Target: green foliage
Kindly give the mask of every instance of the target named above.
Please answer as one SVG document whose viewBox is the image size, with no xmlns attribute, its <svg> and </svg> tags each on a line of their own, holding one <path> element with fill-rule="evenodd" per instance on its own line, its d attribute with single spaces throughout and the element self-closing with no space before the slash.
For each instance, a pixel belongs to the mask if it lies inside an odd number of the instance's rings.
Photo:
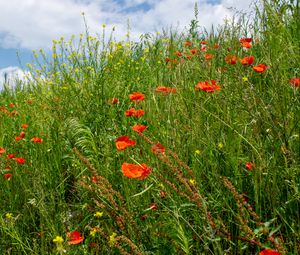
<svg viewBox="0 0 300 255">
<path fill-rule="evenodd" d="M 0 120 L 0 163 L 1 169 L 0 250 L 7 254 L 166 254 L 257 254 L 266 247 L 277 250 L 282 254 L 300 254 L 299 179 L 300 145 L 299 48 L 300 44 L 299 23 L 299 1 L 264 1 L 250 20 L 243 14 L 231 23 L 227 22 L 215 31 L 199 33 L 198 6 L 195 4 L 195 16 L 186 32 L 165 31 L 161 34 L 144 34 L 138 43 L 130 41 L 130 28 L 128 24 L 128 41 L 113 41 L 113 30 L 107 39 L 106 27 L 99 38 L 91 36 L 88 30 L 76 40 L 75 36 L 67 43 L 63 38 L 53 41 L 52 57 L 48 59 L 44 52 L 35 53 L 36 63 L 29 66 L 33 78 L 14 90 L 5 89 L 1 93 Z M 145 176 L 132 176 L 121 167 L 126 162 L 148 171 Z M 117 148 L 116 141 L 125 135 L 134 142 L 127 148 Z M 69 244 L 70 234 L 77 230 L 85 239 L 77 244 Z M 146 111 L 144 116 L 125 116 L 127 111 L 133 108 Z M 141 92 L 146 98 L 135 102 L 128 97 L 135 92 Z M 143 134 L 132 130 L 134 124 L 147 125 Z M 254 63 L 240 63 L 245 56 L 254 56 Z M 252 68 L 260 64 L 266 65 L 267 69 L 259 73 Z M 18 162 L 17 158 L 24 158 L 26 163 Z M 252 39 L 248 46 L 244 38 Z"/>
</svg>

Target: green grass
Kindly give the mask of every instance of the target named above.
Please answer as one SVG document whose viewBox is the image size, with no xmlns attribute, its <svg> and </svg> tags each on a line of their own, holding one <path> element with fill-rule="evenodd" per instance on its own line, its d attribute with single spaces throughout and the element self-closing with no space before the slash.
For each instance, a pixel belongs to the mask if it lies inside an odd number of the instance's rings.
<svg viewBox="0 0 300 255">
<path fill-rule="evenodd" d="M 0 212 L 0 254 L 95 254 L 258 254 L 267 247 L 283 254 L 300 254 L 299 180 L 300 160 L 300 108 L 299 85 L 291 84 L 290 79 L 299 77 L 300 68 L 299 1 L 273 1 L 272 6 L 265 1 L 262 8 L 257 9 L 252 27 L 243 15 L 236 24 L 226 24 L 213 33 L 199 32 L 197 20 L 192 21 L 188 32 L 166 32 L 154 35 L 144 35 L 138 43 L 130 41 L 114 42 L 104 29 L 100 39 L 87 34 L 67 42 L 62 39 L 53 42 L 53 56 L 48 60 L 42 50 L 36 54 L 36 64 L 29 65 L 33 78 L 23 87 L 21 82 L 15 90 L 4 89 L 1 93 L 0 132 L 0 146 L 6 150 L 0 156 L 1 173 Z M 124 162 L 135 164 L 147 164 L 153 171 L 143 180 L 123 176 L 121 168 Z M 198 83 L 215 80 L 221 89 L 208 93 L 194 88 Z M 136 141 L 135 145 L 122 150 L 116 149 L 116 138 L 126 136 Z M 68 233 L 79 231 L 84 240 L 77 244 L 68 244 Z M 126 117 L 124 113 L 130 108 L 143 109 L 146 115 L 139 117 Z M 134 91 L 145 94 L 145 100 L 138 103 L 132 102 L 129 97 Z M 173 87 L 177 93 L 164 94 L 155 91 L 158 86 Z M 251 48 L 246 50 L 241 47 L 240 38 L 252 37 Z M 251 65 L 242 65 L 239 60 L 246 56 L 254 56 L 255 62 Z M 149 126 L 143 133 L 133 132 L 132 127 L 135 123 Z M 252 68 L 260 63 L 269 66 L 265 72 L 257 73 Z M 165 153 L 153 153 L 153 146 L 158 143 L 164 145 Z M 229 64 L 224 60 L 229 54 L 238 57 L 236 64 Z M 32 137 L 43 138 L 43 143 L 32 143 Z M 200 42 L 207 40 L 206 51 L 202 51 Z M 18 164 L 15 158 L 26 158 L 25 164 Z M 211 60 L 205 60 L 205 53 L 214 54 Z M 25 132 L 25 137 L 17 141 L 21 131 Z M 112 98 L 118 98 L 118 103 L 112 104 Z M 191 54 L 190 49 L 197 49 L 197 54 Z M 185 41 L 190 41 L 193 46 L 186 46 Z M 22 129 L 21 124 L 28 124 L 28 128 Z M 253 167 L 247 168 L 246 163 L 253 163 Z M 13 174 L 8 181 L 6 173 Z M 182 56 L 177 56 L 176 51 L 182 52 Z M 6 156 L 13 153 L 12 159 Z"/>
</svg>

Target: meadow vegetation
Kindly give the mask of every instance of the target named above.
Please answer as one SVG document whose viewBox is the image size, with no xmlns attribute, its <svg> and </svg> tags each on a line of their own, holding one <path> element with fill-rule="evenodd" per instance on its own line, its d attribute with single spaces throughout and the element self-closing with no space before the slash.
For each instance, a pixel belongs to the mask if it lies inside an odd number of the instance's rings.
<svg viewBox="0 0 300 255">
<path fill-rule="evenodd" d="M 0 163 L 1 167 L 0 244 L 0 254 L 228 254 L 293 255 L 300 254 L 300 137 L 300 65 L 300 20 L 299 1 L 263 1 L 250 21 L 244 14 L 210 32 L 203 30 L 197 20 L 198 11 L 195 5 L 195 17 L 187 31 L 164 31 L 160 33 L 142 35 L 139 42 L 130 41 L 130 30 L 126 41 L 114 41 L 114 31 L 107 31 L 104 24 L 98 37 L 90 35 L 87 24 L 86 33 L 67 41 L 63 38 L 53 41 L 52 58 L 47 57 L 43 50 L 35 53 L 36 63 L 29 65 L 31 77 L 27 82 L 21 81 L 15 89 L 4 89 L 1 93 L 0 116 Z"/>
</svg>

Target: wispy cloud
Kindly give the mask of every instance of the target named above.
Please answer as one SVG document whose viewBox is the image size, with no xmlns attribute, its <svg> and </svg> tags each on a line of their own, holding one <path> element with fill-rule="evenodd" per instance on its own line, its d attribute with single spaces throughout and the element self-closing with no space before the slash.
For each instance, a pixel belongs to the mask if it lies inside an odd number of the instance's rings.
<svg viewBox="0 0 300 255">
<path fill-rule="evenodd" d="M 5 48 L 24 48 L 33 49 L 50 47 L 53 39 L 58 38 L 62 36 L 69 37 L 73 34 L 78 34 L 84 32 L 84 25 L 83 20 L 80 14 L 84 11 L 88 23 L 89 29 L 92 34 L 99 33 L 103 23 L 106 23 L 108 28 L 116 27 L 116 34 L 118 38 L 125 37 L 127 26 L 127 20 L 130 21 L 132 35 L 135 39 L 142 33 L 151 32 L 172 26 L 181 29 L 188 25 L 191 20 L 194 16 L 193 12 L 195 0 L 116 0 L 112 1 L 98 0 L 50 0 L 11 0 L 9 1 L 0 1 L 1 18 L 0 29 L 0 47 Z M 225 18 L 229 18 L 233 15 L 234 11 L 227 8 L 234 7 L 247 10 L 252 0 L 205 0 L 198 1 L 199 11 L 199 25 L 209 28 L 213 25 L 221 24 Z"/>
<path fill-rule="evenodd" d="M 0 91 L 3 89 L 5 84 L 10 88 L 14 88 L 17 84 L 18 81 L 23 81 L 23 82 L 30 77 L 30 73 L 19 68 L 20 67 L 12 66 L 11 66 L 1 69 L 0 70 Z"/>
</svg>

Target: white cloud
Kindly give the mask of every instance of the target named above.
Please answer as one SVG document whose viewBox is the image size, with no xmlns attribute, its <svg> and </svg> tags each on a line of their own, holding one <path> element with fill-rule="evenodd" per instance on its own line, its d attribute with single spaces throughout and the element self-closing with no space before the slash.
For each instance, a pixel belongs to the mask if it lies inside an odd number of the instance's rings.
<svg viewBox="0 0 300 255">
<path fill-rule="evenodd" d="M 62 36 L 69 37 L 73 34 L 77 35 L 85 31 L 81 12 L 85 12 L 90 32 L 93 34 L 100 33 L 102 24 L 107 22 L 107 28 L 110 29 L 116 25 L 116 30 L 115 34 L 117 39 L 124 38 L 127 31 L 127 19 L 131 20 L 130 21 L 132 35 L 136 40 L 141 33 L 152 32 L 166 28 L 172 25 L 180 30 L 189 25 L 190 21 L 194 18 L 194 6 L 195 0 L 120 0 L 111 1 L 99 0 L 11 0 L 7 1 L 0 1 L 1 18 L 0 27 L 0 47 L 5 48 L 26 48 L 33 49 L 50 47 L 53 40 Z M 232 6 L 241 9 L 247 10 L 252 0 L 223 0 L 218 4 L 210 4 L 208 0 L 198 0 L 199 14 L 199 24 L 209 29 L 213 23 L 215 25 L 222 23 L 225 17 L 229 18 L 234 14 L 234 10 L 227 9 Z M 152 8 L 146 11 L 133 9 L 129 14 L 125 10 L 142 4 L 146 4 Z"/>
<path fill-rule="evenodd" d="M 1 69 L 0 70 L 0 91 L 3 89 L 5 84 L 10 88 L 14 88 L 19 80 L 20 81 L 26 82 L 29 76 L 30 78 L 30 74 L 28 71 L 24 71 L 18 67 L 12 66 L 11 66 Z"/>
</svg>

